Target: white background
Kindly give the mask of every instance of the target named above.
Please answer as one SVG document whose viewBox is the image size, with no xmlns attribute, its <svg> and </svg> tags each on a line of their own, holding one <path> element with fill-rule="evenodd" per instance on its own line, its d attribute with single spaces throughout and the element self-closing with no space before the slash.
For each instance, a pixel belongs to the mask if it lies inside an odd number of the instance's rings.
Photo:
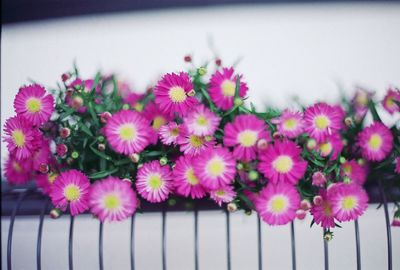
<svg viewBox="0 0 400 270">
<path fill-rule="evenodd" d="M 355 85 L 361 85 L 376 91 L 379 98 L 383 96 L 388 85 L 400 85 L 400 4 L 304 4 L 294 5 L 243 6 L 119 14 L 15 25 L 2 26 L 1 75 L 1 124 L 13 114 L 12 101 L 19 87 L 30 78 L 52 87 L 63 72 L 71 68 L 75 58 L 84 76 L 92 76 L 98 68 L 105 72 L 116 72 L 133 84 L 138 91 L 142 91 L 162 73 L 184 69 L 183 55 L 192 53 L 198 65 L 213 56 L 208 40 L 212 39 L 216 51 L 227 66 L 241 58 L 238 68 L 250 86 L 250 98 L 260 107 L 266 104 L 282 107 L 290 103 L 289 96 L 298 95 L 302 101 L 309 103 L 318 100 L 334 101 L 339 95 L 339 85 L 350 95 Z M 219 213 L 200 214 L 200 269 L 225 269 L 225 246 L 224 216 Z M 386 264 L 385 231 L 382 210 L 377 211 L 372 207 L 360 220 L 363 269 L 384 269 Z M 191 269 L 193 265 L 191 214 L 176 214 L 168 218 L 168 269 Z M 256 269 L 256 217 L 247 217 L 240 213 L 234 215 L 232 233 L 232 269 Z M 138 269 L 160 269 L 160 217 L 154 214 L 141 216 L 138 220 L 137 259 Z M 64 218 L 56 221 L 46 221 L 43 247 L 44 269 L 67 269 L 67 234 L 68 220 Z M 273 227 L 264 226 L 264 269 L 290 269 L 289 227 Z M 106 226 L 105 245 L 105 269 L 127 269 L 129 265 L 129 222 Z M 77 219 L 75 256 L 77 269 L 97 269 L 97 222 L 87 217 Z M 322 269 L 322 252 L 321 231 L 316 228 L 310 230 L 307 222 L 296 223 L 298 260 L 298 269 Z M 17 269 L 33 269 L 37 220 L 20 218 L 17 221 L 14 248 L 14 262 Z M 349 223 L 341 230 L 336 230 L 335 240 L 331 244 L 331 269 L 355 269 L 355 249 L 353 224 Z M 400 267 L 400 237 L 399 230 L 395 227 L 393 234 L 395 269 Z M 5 259 L 6 237 L 2 237 L 2 254 Z M 8 231 L 8 222 L 2 224 L 2 236 Z M 2 141 L 2 162 L 6 152 Z"/>
</svg>

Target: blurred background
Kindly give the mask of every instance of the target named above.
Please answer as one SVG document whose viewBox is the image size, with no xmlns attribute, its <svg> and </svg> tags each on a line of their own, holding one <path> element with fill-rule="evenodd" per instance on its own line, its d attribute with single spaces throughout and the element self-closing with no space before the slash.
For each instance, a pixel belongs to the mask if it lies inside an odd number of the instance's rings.
<svg viewBox="0 0 400 270">
<path fill-rule="evenodd" d="M 341 90 L 350 96 L 357 85 L 376 91 L 376 96 L 381 99 L 389 85 L 400 87 L 400 2 L 324 1 L 298 1 L 260 0 L 251 2 L 232 0 L 185 1 L 181 0 L 114 1 L 96 0 L 51 1 L 3 0 L 2 5 L 1 67 L 1 126 L 13 113 L 13 99 L 20 86 L 33 80 L 49 87 L 55 86 L 62 73 L 70 69 L 75 60 L 84 79 L 95 75 L 95 71 L 115 72 L 130 83 L 135 90 L 143 91 L 164 73 L 186 69 L 190 66 L 182 60 L 189 53 L 197 66 L 220 57 L 224 66 L 235 64 L 238 71 L 243 74 L 250 88 L 249 97 L 260 109 L 267 104 L 280 108 L 293 103 L 291 97 L 296 96 L 305 104 L 320 100 L 333 102 L 339 98 Z M 376 205 L 371 205 L 366 215 L 360 218 L 363 269 L 383 269 L 386 265 L 385 232 L 383 210 L 376 210 Z M 200 214 L 200 269 L 225 269 L 225 248 L 224 215 L 215 212 Z M 193 215 L 188 213 L 168 215 L 167 225 L 169 253 L 167 263 L 170 269 L 193 269 L 192 239 Z M 256 269 L 256 217 L 237 213 L 232 217 L 232 269 Z M 159 269 L 161 264 L 160 229 L 160 214 L 145 214 L 138 217 L 137 234 L 137 269 Z M 67 269 L 67 234 L 69 219 L 65 217 L 58 220 L 46 220 L 44 226 L 43 269 Z M 309 229 L 310 217 L 305 221 L 296 223 L 298 258 L 298 269 L 323 269 L 322 231 L 318 228 Z M 76 269 L 97 269 L 97 246 L 98 222 L 87 216 L 77 218 L 75 247 Z M 289 227 L 274 228 L 263 225 L 264 245 L 264 269 L 287 269 L 291 268 Z M 105 225 L 105 269 L 127 269 L 129 265 L 129 222 Z M 35 262 L 37 219 L 18 217 L 15 226 L 14 269 L 31 269 Z M 330 263 L 332 269 L 356 269 L 354 225 L 350 223 L 337 230 L 331 246 Z M 400 231 L 393 229 L 393 254 L 400 254 Z M 2 236 L 8 232 L 8 221 L 2 219 Z M 400 257 L 394 256 L 394 269 L 400 269 Z M 1 142 L 1 164 L 5 158 L 5 144 Z M 5 258 L 6 237 L 2 237 L 2 254 Z M 385 121 L 396 121 L 386 117 Z"/>
</svg>

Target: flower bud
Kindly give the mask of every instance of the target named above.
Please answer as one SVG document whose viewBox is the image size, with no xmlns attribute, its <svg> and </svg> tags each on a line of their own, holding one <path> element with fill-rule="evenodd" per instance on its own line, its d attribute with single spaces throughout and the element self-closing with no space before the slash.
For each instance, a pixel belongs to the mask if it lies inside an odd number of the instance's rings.
<svg viewBox="0 0 400 270">
<path fill-rule="evenodd" d="M 248 174 L 249 180 L 254 181 L 258 179 L 259 177 L 259 175 L 257 171 L 253 170 L 251 170 Z"/>
<path fill-rule="evenodd" d="M 277 140 L 282 138 L 282 134 L 280 132 L 276 131 L 273 133 L 273 137 L 276 141 Z"/>
<path fill-rule="evenodd" d="M 243 170 L 244 166 L 243 163 L 237 163 L 236 167 L 238 171 L 239 170 Z"/>
<path fill-rule="evenodd" d="M 314 148 L 318 145 L 317 144 L 316 140 L 312 139 L 308 139 L 307 142 L 307 143 L 306 145 L 307 149 L 311 151 L 311 150 L 316 149 Z"/>
<path fill-rule="evenodd" d="M 136 111 L 140 112 L 143 111 L 144 107 L 144 105 L 140 102 L 136 102 L 133 107 Z"/>
<path fill-rule="evenodd" d="M 237 206 L 236 203 L 230 202 L 232 203 L 228 203 L 227 208 L 227 210 L 231 213 L 235 212 L 237 210 Z"/>
<path fill-rule="evenodd" d="M 127 178 L 123 178 L 122 181 L 123 181 L 131 183 L 132 182 L 131 179 Z"/>
<path fill-rule="evenodd" d="M 130 108 L 129 104 L 123 104 L 122 109 L 125 110 L 129 110 Z"/>
<path fill-rule="evenodd" d="M 360 157 L 357 161 L 357 163 L 361 166 L 365 165 L 365 159 L 361 158 Z"/>
<path fill-rule="evenodd" d="M 324 232 L 324 236 L 323 237 L 325 241 L 329 241 L 333 239 L 333 232 L 329 231 L 325 231 L 327 232 Z"/>
<path fill-rule="evenodd" d="M 300 204 L 300 209 L 301 209 L 305 211 L 309 210 L 311 208 L 311 204 L 309 200 L 305 199 L 303 199 Z"/>
<path fill-rule="evenodd" d="M 72 165 L 74 161 L 74 159 L 70 157 L 69 156 L 66 160 L 66 161 L 68 165 Z"/>
<path fill-rule="evenodd" d="M 248 209 L 250 210 L 245 210 L 245 214 L 248 216 L 250 216 L 252 214 L 252 210 Z"/>
<path fill-rule="evenodd" d="M 80 109 L 83 106 L 84 102 L 83 98 L 81 96 L 77 95 L 73 97 L 72 102 L 72 107 L 76 109 Z"/>
<path fill-rule="evenodd" d="M 104 136 L 98 136 L 97 139 L 99 142 L 104 142 L 105 139 Z"/>
<path fill-rule="evenodd" d="M 77 151 L 73 151 L 71 154 L 71 156 L 73 159 L 77 159 L 79 157 L 79 153 Z"/>
<path fill-rule="evenodd" d="M 303 209 L 298 209 L 296 212 L 296 218 L 300 220 L 303 220 L 306 216 L 306 211 L 302 210 Z"/>
<path fill-rule="evenodd" d="M 100 121 L 101 123 L 106 124 L 108 120 L 112 117 L 112 114 L 109 112 L 107 111 L 100 114 Z"/>
<path fill-rule="evenodd" d="M 234 105 L 236 106 L 240 106 L 244 104 L 243 100 L 239 97 L 236 97 L 234 100 Z"/>
<path fill-rule="evenodd" d="M 130 153 L 129 157 L 133 163 L 138 163 L 140 157 L 139 154 L 135 153 L 131 154 Z"/>
<path fill-rule="evenodd" d="M 65 127 L 61 128 L 59 132 L 61 137 L 64 138 L 66 138 L 70 136 L 71 132 L 69 128 L 68 127 Z"/>
<path fill-rule="evenodd" d="M 63 73 L 61 76 L 62 81 L 65 82 L 70 78 L 70 74 L 67 73 Z"/>
<path fill-rule="evenodd" d="M 350 117 L 346 117 L 344 121 L 346 126 L 351 127 L 354 125 L 354 122 L 352 118 Z"/>
<path fill-rule="evenodd" d="M 215 61 L 215 63 L 217 66 L 221 66 L 222 62 L 223 61 L 219 58 L 218 57 Z"/>
<path fill-rule="evenodd" d="M 190 90 L 187 94 L 188 96 L 193 97 L 196 93 L 194 89 Z"/>
<path fill-rule="evenodd" d="M 51 210 L 50 213 L 50 217 L 54 219 L 56 219 L 60 217 L 62 213 L 60 209 L 56 208 L 55 208 Z"/>
<path fill-rule="evenodd" d="M 322 196 L 318 195 L 316 195 L 313 199 L 313 204 L 317 206 L 318 206 L 322 204 L 323 200 Z"/>
<path fill-rule="evenodd" d="M 319 187 L 323 187 L 327 181 L 326 177 L 322 172 L 318 171 L 319 172 L 315 172 L 312 176 L 312 185 Z"/>
<path fill-rule="evenodd" d="M 198 72 L 200 76 L 204 76 L 207 72 L 207 69 L 204 67 L 200 67 L 198 70 Z"/>
<path fill-rule="evenodd" d="M 160 157 L 159 163 L 160 161 L 160 165 L 164 166 L 165 165 L 169 162 L 168 161 L 167 157 L 162 157 L 161 159 Z"/>
<path fill-rule="evenodd" d="M 192 57 L 190 55 L 186 55 L 184 58 L 184 61 L 187 62 L 191 62 L 192 61 Z"/>
<path fill-rule="evenodd" d="M 64 157 L 68 151 L 68 147 L 64 144 L 58 144 L 56 147 L 56 154 L 60 157 Z"/>
<path fill-rule="evenodd" d="M 343 182 L 348 184 L 352 182 L 351 178 L 347 176 L 344 176 L 343 178 Z"/>
<path fill-rule="evenodd" d="M 175 203 L 177 203 L 175 199 L 171 198 L 169 200 L 168 198 L 168 202 L 167 200 L 169 206 L 173 206 L 177 204 Z"/>
<path fill-rule="evenodd" d="M 97 148 L 98 148 L 99 151 L 104 151 L 106 148 L 105 144 L 101 143 L 99 143 Z"/>
<path fill-rule="evenodd" d="M 257 148 L 260 150 L 264 150 L 268 147 L 268 143 L 266 139 L 261 139 L 259 140 L 258 140 L 257 144 Z"/>
<path fill-rule="evenodd" d="M 340 164 L 344 164 L 346 162 L 346 158 L 345 158 L 341 156 L 339 159 Z"/>
<path fill-rule="evenodd" d="M 43 174 L 48 172 L 49 170 L 49 166 L 47 164 L 43 163 L 42 162 L 39 166 L 39 172 L 43 173 Z"/>
</svg>

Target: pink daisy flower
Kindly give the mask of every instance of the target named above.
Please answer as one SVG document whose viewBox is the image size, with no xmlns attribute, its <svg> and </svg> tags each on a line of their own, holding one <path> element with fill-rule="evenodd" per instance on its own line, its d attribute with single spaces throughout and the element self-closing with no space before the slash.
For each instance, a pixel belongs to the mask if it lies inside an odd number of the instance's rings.
<svg viewBox="0 0 400 270">
<path fill-rule="evenodd" d="M 145 96 L 145 94 L 141 94 L 133 92 L 130 93 L 123 97 L 123 102 L 130 105 L 133 108 L 137 111 L 139 111 L 139 112 L 143 110 L 143 106 L 140 102 Z"/>
<path fill-rule="evenodd" d="M 304 125 L 303 114 L 300 112 L 294 112 L 287 109 L 282 112 L 282 113 L 280 117 L 272 120 L 272 124 L 273 123 L 277 125 L 277 131 L 284 136 L 290 138 L 295 138 L 304 132 Z"/>
<path fill-rule="evenodd" d="M 364 213 L 368 206 L 368 198 L 367 194 L 361 186 L 352 183 L 348 184 L 340 183 L 336 184 L 328 189 L 328 199 L 332 205 L 332 211 L 335 217 L 339 221 L 350 221 L 356 219 Z"/>
<path fill-rule="evenodd" d="M 51 154 L 49 142 L 45 139 L 43 139 L 41 143 L 39 148 L 33 153 L 32 157 L 33 169 L 39 171 L 41 166 L 45 165 L 49 165 L 48 164 L 50 160 Z"/>
<path fill-rule="evenodd" d="M 154 93 L 155 97 L 155 102 L 159 107 L 161 111 L 172 116 L 176 113 L 180 116 L 186 115 L 189 110 L 198 104 L 198 99 L 193 95 L 195 94 L 193 85 L 188 74 L 184 72 L 177 74 L 173 73 L 164 75 L 155 87 Z"/>
<path fill-rule="evenodd" d="M 199 136 L 208 136 L 213 135 L 217 128 L 220 122 L 220 118 L 215 113 L 211 112 L 208 108 L 201 104 L 192 110 L 188 114 L 184 119 L 184 123 L 190 133 Z"/>
<path fill-rule="evenodd" d="M 206 194 L 205 190 L 201 184 L 197 176 L 194 174 L 193 161 L 194 158 L 190 156 L 185 155 L 180 157 L 177 161 L 172 173 L 176 193 L 180 195 L 185 197 L 189 197 L 189 196 L 193 199 L 203 198 Z"/>
<path fill-rule="evenodd" d="M 303 160 L 300 156 L 301 150 L 294 142 L 287 140 L 277 141 L 273 145 L 268 147 L 265 151 L 260 154 L 260 161 L 258 165 L 259 170 L 265 175 L 265 177 L 275 184 L 279 182 L 284 182 L 292 184 L 296 184 L 303 176 L 306 170 L 307 166 L 307 162 Z"/>
<path fill-rule="evenodd" d="M 231 185 L 224 185 L 217 189 L 213 190 L 210 191 L 210 197 L 220 206 L 222 206 L 222 203 L 230 203 L 236 197 L 236 193 Z"/>
<path fill-rule="evenodd" d="M 339 133 L 335 133 L 325 138 L 325 140 L 317 145 L 317 149 L 321 156 L 324 157 L 328 157 L 330 154 L 330 160 L 335 160 L 341 152 L 344 146 L 341 137 Z"/>
<path fill-rule="evenodd" d="M 317 224 L 326 229 L 335 227 L 335 220 L 334 215 L 332 209 L 332 204 L 328 199 L 325 191 L 321 191 L 319 195 L 320 196 L 322 200 L 321 201 L 318 205 L 314 204 L 310 210 L 311 215 L 312 215 L 315 222 Z"/>
<path fill-rule="evenodd" d="M 256 158 L 257 150 L 257 144 L 260 139 L 263 139 L 268 142 L 271 140 L 265 124 L 262 120 L 253 115 L 240 115 L 235 118 L 233 122 L 225 125 L 224 132 L 224 136 L 223 141 L 225 146 L 234 147 L 233 154 L 235 158 L 246 161 L 250 161 Z"/>
<path fill-rule="evenodd" d="M 169 122 L 169 123 L 160 127 L 159 132 L 160 139 L 163 144 L 167 145 L 171 145 L 171 144 L 175 145 L 178 143 L 178 139 L 182 132 L 182 126 L 177 124 L 176 122 Z"/>
<path fill-rule="evenodd" d="M 400 90 L 398 89 L 389 89 L 387 93 L 382 102 L 382 104 L 386 111 L 390 113 L 391 114 L 393 114 L 400 111 L 400 107 L 396 102 L 400 103 Z"/>
<path fill-rule="evenodd" d="M 126 110 L 122 110 L 112 115 L 112 116 L 107 122 L 104 129 L 105 136 L 112 147 L 116 152 L 127 155 L 141 152 L 149 143 L 150 135 L 152 131 L 150 128 L 148 121 L 137 112 Z"/>
<path fill-rule="evenodd" d="M 35 176 L 35 180 L 37 187 L 41 188 L 44 194 L 49 195 L 50 195 L 53 184 L 55 180 L 58 176 L 58 174 L 54 172 L 48 172 L 50 173 L 41 174 L 43 173 L 38 174 Z"/>
<path fill-rule="evenodd" d="M 116 177 L 110 176 L 102 180 L 97 181 L 91 186 L 89 203 L 91 212 L 103 222 L 106 221 L 121 221 L 133 215 L 138 205 L 136 195 L 131 186 L 130 182 L 122 180 Z"/>
<path fill-rule="evenodd" d="M 54 110 L 54 98 L 51 94 L 46 95 L 46 90 L 41 86 L 36 84 L 34 85 L 26 86 L 19 89 L 19 91 L 15 98 L 14 103 L 14 108 L 17 114 L 21 115 L 31 123 L 32 125 L 39 126 L 48 121 L 50 117 Z"/>
<path fill-rule="evenodd" d="M 186 127 L 182 127 L 181 133 L 178 137 L 177 142 L 180 147 L 180 151 L 187 155 L 191 155 L 194 156 L 199 154 L 206 150 L 208 148 L 214 145 L 214 140 L 216 140 L 212 137 L 207 137 L 199 136 L 192 134 L 188 131 Z"/>
<path fill-rule="evenodd" d="M 152 203 L 165 201 L 168 197 L 168 196 L 172 191 L 173 186 L 172 179 L 172 175 L 170 170 L 168 166 L 161 166 L 158 160 L 143 164 L 143 166 L 138 169 L 136 184 L 136 188 L 138 192 L 143 198 Z"/>
<path fill-rule="evenodd" d="M 152 144 L 156 144 L 158 139 L 158 132 L 161 126 L 172 120 L 172 117 L 160 111 L 158 107 L 154 102 L 149 102 L 146 106 L 142 114 L 151 124 L 153 131 L 151 134 L 150 139 L 150 143 Z"/>
<path fill-rule="evenodd" d="M 31 157 L 31 156 L 38 147 L 38 140 L 41 136 L 40 132 L 36 129 L 32 128 L 32 126 L 23 116 L 17 115 L 6 120 L 4 131 L 6 135 L 4 139 L 7 145 L 9 152 L 13 155 L 18 159 L 23 159 Z"/>
<path fill-rule="evenodd" d="M 319 171 L 315 172 L 314 172 L 312 176 L 312 184 L 313 186 L 322 187 L 326 184 L 327 180 L 326 176 L 321 172 Z"/>
<path fill-rule="evenodd" d="M 338 107 L 332 106 L 325 103 L 318 103 L 307 108 L 304 114 L 305 130 L 310 136 L 318 141 L 325 141 L 326 137 L 339 130 L 343 127 L 343 110 Z"/>
<path fill-rule="evenodd" d="M 231 66 L 231 68 L 223 68 L 222 71 L 217 71 L 211 76 L 210 81 L 210 86 L 208 90 L 210 96 L 212 100 L 216 105 L 219 108 L 223 110 L 228 110 L 233 107 L 236 85 L 236 75 L 234 75 L 234 70 Z M 246 94 L 248 89 L 247 84 L 241 81 L 240 80 L 239 97 L 243 98 Z"/>
<path fill-rule="evenodd" d="M 23 184 L 27 183 L 30 179 L 32 175 L 32 164 L 30 160 L 29 159 L 25 160 L 20 160 L 16 159 L 13 155 L 10 155 L 7 160 L 5 164 L 5 172 L 4 174 L 6 179 L 8 183 L 15 185 Z"/>
<path fill-rule="evenodd" d="M 255 202 L 255 206 L 257 211 L 263 220 L 267 223 L 271 225 L 282 225 L 286 224 L 291 221 L 296 217 L 296 210 L 298 210 L 300 205 L 300 197 L 296 189 L 292 185 L 281 182 L 277 184 L 270 183 L 260 191 L 260 195 Z"/>
<path fill-rule="evenodd" d="M 64 212 L 69 204 L 69 206 L 71 215 L 74 216 L 84 212 L 89 208 L 89 198 L 90 184 L 89 180 L 87 176 L 81 172 L 77 170 L 70 170 L 61 173 L 55 180 L 52 187 L 50 195 L 52 202 L 55 207 L 59 208 Z"/>
<path fill-rule="evenodd" d="M 400 174 L 400 157 L 397 157 L 395 161 L 396 165 L 395 163 L 395 172 L 398 174 Z"/>
<path fill-rule="evenodd" d="M 230 184 L 234 181 L 236 170 L 236 163 L 234 158 L 229 150 L 225 148 L 219 147 L 214 148 L 209 148 L 198 156 L 196 158 L 193 163 L 195 175 L 199 178 L 201 184 L 205 187 L 211 190 L 217 189 L 223 186 Z"/>
<path fill-rule="evenodd" d="M 367 174 L 366 170 L 361 166 L 358 164 L 356 160 L 349 160 L 351 161 L 347 161 L 341 165 L 341 176 L 343 177 L 347 177 L 353 182 L 359 185 L 363 185 L 364 184 L 366 180 Z"/>
<path fill-rule="evenodd" d="M 393 146 L 393 136 L 390 130 L 383 124 L 379 122 L 375 122 L 369 126 L 363 129 L 358 135 L 358 144 L 361 149 L 362 156 L 366 159 L 372 161 L 381 161 L 386 158 L 391 151 Z"/>
</svg>

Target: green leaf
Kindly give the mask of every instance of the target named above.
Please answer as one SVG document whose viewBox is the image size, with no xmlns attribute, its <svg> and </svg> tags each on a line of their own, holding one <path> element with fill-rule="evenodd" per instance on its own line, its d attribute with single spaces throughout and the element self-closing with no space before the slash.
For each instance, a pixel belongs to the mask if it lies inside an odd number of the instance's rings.
<svg viewBox="0 0 400 270">
<path fill-rule="evenodd" d="M 131 163 L 132 161 L 128 158 L 124 159 L 122 159 L 118 161 L 115 161 L 114 164 L 115 166 L 119 166 Z"/>
<path fill-rule="evenodd" d="M 97 72 L 95 77 L 91 91 L 91 93 L 94 93 L 96 88 L 99 83 L 101 79 L 101 73 L 99 72 Z"/>
<path fill-rule="evenodd" d="M 379 116 L 377 112 L 376 107 L 373 101 L 371 99 L 370 102 L 368 104 L 370 110 L 374 121 L 382 122 L 380 117 Z"/>
<path fill-rule="evenodd" d="M 93 134 L 87 126 L 81 122 L 78 122 L 78 125 L 81 130 L 88 135 L 92 137 L 93 137 Z"/>
<path fill-rule="evenodd" d="M 88 103 L 88 110 L 92 118 L 95 125 L 98 126 L 100 125 L 100 123 L 96 113 L 94 109 L 93 104 L 90 100 Z"/>
<path fill-rule="evenodd" d="M 238 74 L 236 77 L 235 93 L 234 97 L 237 98 L 239 97 L 240 83 L 240 77 Z"/>
<path fill-rule="evenodd" d="M 255 209 L 255 208 L 254 204 L 250 201 L 248 197 L 247 197 L 243 194 L 242 193 L 238 193 L 238 197 L 251 209 Z"/>
<path fill-rule="evenodd" d="M 103 178 L 112 174 L 118 171 L 119 169 L 117 166 L 116 168 L 112 168 L 108 170 L 101 171 L 99 172 L 93 173 L 87 176 L 91 179 L 98 179 Z"/>
<path fill-rule="evenodd" d="M 98 156 L 106 160 L 111 161 L 112 159 L 111 157 L 100 151 L 95 148 L 94 147 L 92 144 L 89 146 L 93 153 L 94 153 Z"/>
<path fill-rule="evenodd" d="M 315 220 L 313 218 L 310 225 L 310 229 L 315 223 Z"/>
</svg>

